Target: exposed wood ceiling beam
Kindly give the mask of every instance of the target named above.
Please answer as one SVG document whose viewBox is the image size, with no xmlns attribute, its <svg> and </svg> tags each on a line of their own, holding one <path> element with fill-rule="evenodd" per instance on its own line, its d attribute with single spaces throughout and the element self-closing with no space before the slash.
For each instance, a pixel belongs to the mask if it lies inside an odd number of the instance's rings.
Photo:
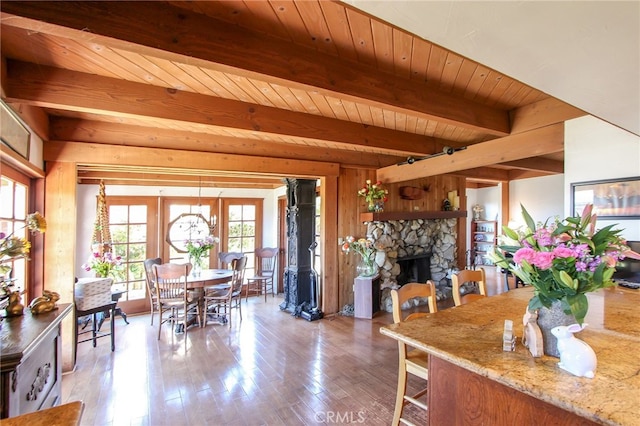
<svg viewBox="0 0 640 426">
<path fill-rule="evenodd" d="M 49 142 L 44 145 L 43 159 L 47 161 L 102 165 L 117 164 L 122 166 L 167 168 L 167 164 L 177 172 L 183 171 L 213 171 L 262 175 L 304 177 L 339 176 L 339 164 L 287 159 L 271 158 L 197 152 L 155 148 L 145 148 L 83 143 L 79 142 Z"/>
<path fill-rule="evenodd" d="M 508 181 L 509 179 L 509 170 L 498 169 L 487 167 L 481 167 L 449 173 L 451 174 L 464 177 L 468 180 L 466 181 L 492 183 L 494 186 L 497 182 Z"/>
<path fill-rule="evenodd" d="M 232 73 L 249 78 L 258 78 L 267 82 L 318 91 L 329 96 L 346 97 L 355 102 L 365 101 L 403 113 L 418 114 L 423 117 L 482 131 L 495 136 L 503 136 L 510 133 L 509 117 L 507 112 L 439 91 L 419 81 L 395 78 L 391 75 L 356 62 L 349 63 L 333 56 L 299 46 L 179 8 L 174 8 L 152 2 L 41 2 L 34 8 L 27 2 L 4 2 L 2 9 L 3 24 L 68 38 L 80 39 L 176 61 Z M 131 24 L 132 17 L 140 18 L 135 24 Z"/>
<path fill-rule="evenodd" d="M 550 174 L 555 174 L 564 173 L 564 162 L 562 161 L 553 160 L 541 157 L 534 158 L 530 158 L 505 162 L 493 166 L 499 168 L 503 167 L 514 168 L 525 170 L 543 172 L 547 172 Z"/>
<path fill-rule="evenodd" d="M 397 162 L 404 157 L 392 156 L 353 150 L 342 150 L 306 145 L 299 145 L 287 143 L 277 143 L 264 140 L 215 135 L 122 124 L 111 122 L 56 117 L 52 117 L 50 125 L 52 141 L 63 141 L 84 142 L 156 148 L 170 148 L 178 143 L 183 150 L 226 153 L 242 155 L 248 153 L 252 155 L 279 158 L 294 158 L 313 161 L 338 162 L 343 165 L 354 164 L 376 168 Z"/>
<path fill-rule="evenodd" d="M 556 124 L 550 126 L 469 146 L 466 150 L 459 151 L 451 155 L 444 155 L 411 164 L 388 166 L 377 170 L 377 178 L 386 183 L 402 182 L 407 180 L 453 172 L 536 156 L 559 152 L 564 149 L 564 124 Z"/>
<path fill-rule="evenodd" d="M 509 180 L 515 180 L 532 178 L 539 177 L 548 176 L 552 174 L 548 173 L 545 173 L 534 170 L 528 170 L 514 169 L 509 171 Z"/>
<path fill-rule="evenodd" d="M 191 175 L 172 173 L 170 170 L 165 173 L 154 170 L 134 172 L 125 170 L 98 170 L 98 168 L 78 166 L 78 179 L 79 183 L 99 183 L 101 180 L 110 182 L 111 184 L 157 186 L 213 187 L 239 187 L 269 189 L 273 189 L 284 185 L 282 179 L 258 177 L 247 175 L 243 178 L 237 177 L 213 176 L 208 176 L 203 172 L 197 176 Z"/>
<path fill-rule="evenodd" d="M 529 104 L 523 107 L 518 108 L 510 112 L 512 123 L 512 134 L 520 133 L 557 123 L 587 115 L 584 111 L 553 98 L 547 98 L 547 99 Z"/>
<path fill-rule="evenodd" d="M 198 126 L 203 132 L 212 126 L 232 129 L 243 132 L 246 136 L 263 133 L 301 139 L 300 143 L 332 141 L 337 148 L 354 149 L 352 145 L 389 154 L 427 155 L 433 151 L 435 143 L 443 143 L 434 138 L 372 126 L 273 108 L 226 99 L 179 91 L 44 66 L 38 66 L 17 61 L 8 61 L 7 81 L 4 85 L 7 98 L 11 101 L 45 107 L 105 114 L 117 117 L 132 117 L 143 119 L 150 115 L 154 116 L 154 123 L 170 127 L 182 122 Z"/>
</svg>

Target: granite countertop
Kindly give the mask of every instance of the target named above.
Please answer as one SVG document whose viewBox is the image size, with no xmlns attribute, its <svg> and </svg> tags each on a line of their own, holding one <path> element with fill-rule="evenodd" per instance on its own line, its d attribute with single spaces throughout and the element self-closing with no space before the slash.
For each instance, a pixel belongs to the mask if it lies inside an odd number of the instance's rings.
<svg viewBox="0 0 640 426">
<path fill-rule="evenodd" d="M 589 294 L 589 310 L 585 322 L 589 326 L 575 336 L 591 345 L 599 359 L 595 377 L 591 379 L 574 376 L 556 366 L 560 359 L 546 356 L 534 358 L 522 344 L 521 339 L 523 333 L 522 318 L 532 293 L 532 287 L 525 287 L 432 314 L 414 321 L 381 327 L 382 334 L 398 339 L 458 366 L 576 414 L 602 424 L 619 425 L 637 424 L 640 412 L 640 291 L 616 287 Z M 515 352 L 504 352 L 501 347 L 505 319 L 513 320 L 515 333 L 518 338 Z"/>
<path fill-rule="evenodd" d="M 54 407 L 18 416 L 0 420 L 0 426 L 22 426 L 26 425 L 33 426 L 75 426 L 80 424 L 80 422 L 84 406 L 83 402 L 79 401 L 69 403 Z"/>
</svg>

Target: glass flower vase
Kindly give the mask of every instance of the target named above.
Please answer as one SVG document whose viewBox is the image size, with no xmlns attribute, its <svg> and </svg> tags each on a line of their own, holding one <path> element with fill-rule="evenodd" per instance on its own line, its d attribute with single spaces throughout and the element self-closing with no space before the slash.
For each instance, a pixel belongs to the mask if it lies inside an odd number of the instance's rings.
<svg viewBox="0 0 640 426">
<path fill-rule="evenodd" d="M 369 212 L 382 212 L 384 208 L 384 201 L 380 199 L 376 200 L 369 200 L 367 206 L 368 213 Z"/>
<path fill-rule="evenodd" d="M 193 256 L 195 257 L 191 257 L 190 262 L 192 265 L 192 275 L 195 276 L 199 276 L 202 270 L 204 265 L 203 266 L 204 263 L 202 258 L 197 256 Z"/>
<path fill-rule="evenodd" d="M 367 261 L 362 259 L 357 266 L 356 269 L 358 276 L 365 277 L 369 277 L 374 276 L 378 273 L 378 268 L 376 264 L 373 260 Z"/>
</svg>

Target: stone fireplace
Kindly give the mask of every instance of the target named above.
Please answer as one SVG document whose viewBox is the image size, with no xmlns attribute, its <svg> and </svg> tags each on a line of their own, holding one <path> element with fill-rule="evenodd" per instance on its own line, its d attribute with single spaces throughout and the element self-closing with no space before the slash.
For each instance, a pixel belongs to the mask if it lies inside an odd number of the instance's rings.
<svg viewBox="0 0 640 426">
<path fill-rule="evenodd" d="M 373 221 L 367 223 L 367 237 L 372 239 L 378 249 L 376 256 L 376 262 L 380 269 L 381 287 L 381 309 L 391 312 L 391 306 L 390 289 L 399 287 L 407 282 L 425 282 L 429 278 L 436 284 L 438 301 L 451 296 L 451 290 L 450 281 L 446 278 L 448 270 L 457 266 L 456 257 L 457 231 L 457 218 L 446 218 L 444 219 L 424 219 Z"/>
</svg>

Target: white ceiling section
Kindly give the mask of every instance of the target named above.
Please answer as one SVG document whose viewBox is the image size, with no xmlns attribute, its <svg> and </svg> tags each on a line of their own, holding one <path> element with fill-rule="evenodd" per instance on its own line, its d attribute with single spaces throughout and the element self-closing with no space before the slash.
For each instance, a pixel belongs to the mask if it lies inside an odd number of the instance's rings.
<svg viewBox="0 0 640 426">
<path fill-rule="evenodd" d="M 635 134 L 640 135 L 640 1 L 460 1 L 383 1 L 347 0 L 346 2 L 368 13 L 531 86 Z"/>
</svg>

